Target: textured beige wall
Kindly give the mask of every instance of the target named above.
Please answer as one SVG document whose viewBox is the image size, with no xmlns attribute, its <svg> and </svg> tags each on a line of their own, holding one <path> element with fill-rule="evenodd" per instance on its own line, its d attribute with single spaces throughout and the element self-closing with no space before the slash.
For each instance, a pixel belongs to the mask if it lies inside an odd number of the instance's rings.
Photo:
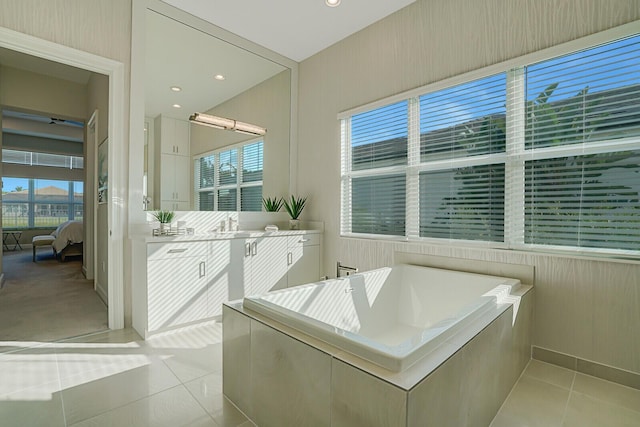
<svg viewBox="0 0 640 427">
<path fill-rule="evenodd" d="M 263 195 L 268 196 L 287 196 L 289 187 L 289 151 L 290 109 L 290 70 L 286 70 L 258 85 L 206 112 L 207 113 L 254 124 L 267 128 L 267 133 L 264 138 L 264 166 Z M 253 139 L 250 135 L 246 135 L 233 132 L 218 130 L 203 126 L 191 125 L 191 154 L 195 155 L 218 149 L 226 146 Z"/>
<path fill-rule="evenodd" d="M 87 52 L 124 63 L 125 101 L 129 99 L 130 83 L 130 60 L 131 50 L 132 0 L 0 0 L 0 26 Z M 131 325 L 130 271 L 129 257 L 124 256 L 124 287 L 125 325 Z M 129 152 L 128 130 L 129 124 L 128 118 L 123 124 L 127 128 L 123 133 L 125 140 L 117 142 L 124 145 L 124 151 Z M 107 241 L 106 229 L 98 235 L 98 240 Z M 124 117 L 129 117 L 129 103 L 125 102 Z M 83 98 L 82 107 L 83 115 L 87 110 L 86 98 Z M 126 241 L 121 250 L 116 249 L 116 253 L 127 252 Z M 124 186 L 128 185 L 125 177 Z M 85 120 L 90 118 L 86 115 Z"/>
<path fill-rule="evenodd" d="M 303 218 L 325 221 L 324 273 L 334 275 L 337 259 L 364 269 L 390 264 L 396 243 L 339 238 L 340 182 L 340 128 L 335 115 L 339 112 L 424 85 L 640 19 L 640 0 L 419 0 L 411 5 L 302 62 L 299 68 L 299 119 L 298 186 L 300 194 L 308 194 L 311 198 Z M 640 323 L 640 265 L 629 263 L 579 260 L 552 256 L 530 255 L 507 251 L 455 250 L 444 246 L 410 245 L 413 250 L 448 256 L 515 263 L 532 263 L 537 266 L 536 318 L 534 343 L 539 346 L 640 373 L 640 335 L 632 329 Z"/>
<path fill-rule="evenodd" d="M 55 78 L 42 74 L 16 69 L 11 67 L 3 66 L 0 82 L 0 103 L 5 107 L 9 107 L 47 114 L 55 114 L 60 117 L 81 120 L 85 119 L 86 85 Z M 41 71 L 46 74 L 46 69 Z"/>
</svg>

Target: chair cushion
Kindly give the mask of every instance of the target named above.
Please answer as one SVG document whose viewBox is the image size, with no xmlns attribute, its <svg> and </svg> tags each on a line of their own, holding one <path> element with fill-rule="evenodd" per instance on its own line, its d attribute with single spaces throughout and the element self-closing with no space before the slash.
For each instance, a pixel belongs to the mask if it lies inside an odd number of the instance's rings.
<svg viewBox="0 0 640 427">
<path fill-rule="evenodd" d="M 52 245 L 55 239 L 55 237 L 51 235 L 41 235 L 37 236 L 34 236 L 32 240 L 32 245 L 35 246 L 43 246 Z"/>
</svg>

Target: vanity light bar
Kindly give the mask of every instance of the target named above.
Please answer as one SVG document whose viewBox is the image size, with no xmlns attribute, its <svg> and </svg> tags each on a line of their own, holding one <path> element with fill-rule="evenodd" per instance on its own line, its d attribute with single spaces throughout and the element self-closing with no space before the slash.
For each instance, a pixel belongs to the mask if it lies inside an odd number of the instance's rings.
<svg viewBox="0 0 640 427">
<path fill-rule="evenodd" d="M 237 132 L 253 135 L 266 135 L 266 129 L 257 125 L 241 122 L 231 119 L 215 116 L 199 113 L 194 113 L 189 118 L 190 121 L 195 123 L 212 127 L 219 129 L 236 131 Z"/>
</svg>

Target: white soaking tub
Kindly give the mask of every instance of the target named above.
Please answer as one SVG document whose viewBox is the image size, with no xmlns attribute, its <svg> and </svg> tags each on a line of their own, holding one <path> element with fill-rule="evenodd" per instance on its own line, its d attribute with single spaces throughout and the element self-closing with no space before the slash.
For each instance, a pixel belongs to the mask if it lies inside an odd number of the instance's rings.
<svg viewBox="0 0 640 427">
<path fill-rule="evenodd" d="M 244 308 L 254 311 L 308 334 L 389 370 L 398 372 L 406 369 L 477 318 L 503 301 L 520 286 L 520 280 L 410 265 L 399 265 L 369 271 L 343 278 L 314 283 L 281 290 L 258 296 L 245 297 L 243 303 Z"/>
</svg>

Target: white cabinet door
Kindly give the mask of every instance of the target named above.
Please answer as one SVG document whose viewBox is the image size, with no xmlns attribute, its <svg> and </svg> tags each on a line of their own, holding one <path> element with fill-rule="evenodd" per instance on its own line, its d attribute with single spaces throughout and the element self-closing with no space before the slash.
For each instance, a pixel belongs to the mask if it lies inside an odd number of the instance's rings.
<svg viewBox="0 0 640 427">
<path fill-rule="evenodd" d="M 249 239 L 251 256 L 250 258 L 251 278 L 248 288 L 249 295 L 259 295 L 274 290 L 285 288 L 287 285 L 287 237 L 267 237 L 265 238 Z"/>
<path fill-rule="evenodd" d="M 164 201 L 172 201 L 177 200 L 176 195 L 175 176 L 177 171 L 176 170 L 175 156 L 168 154 L 161 154 L 161 161 L 160 169 L 161 173 L 161 199 Z"/>
<path fill-rule="evenodd" d="M 182 156 L 190 156 L 190 123 L 185 121 L 177 120 L 175 122 L 174 144 L 175 146 L 175 154 Z"/>
<path fill-rule="evenodd" d="M 148 245 L 147 277 L 148 295 L 148 330 L 153 331 L 203 319 L 207 316 L 207 266 L 206 243 L 199 243 L 189 242 L 189 244 L 161 243 Z"/>
<path fill-rule="evenodd" d="M 313 246 L 299 246 L 289 249 L 290 254 L 289 259 L 290 264 L 288 274 L 288 287 L 309 283 L 317 282 L 320 278 L 319 259 L 320 261 L 320 246 L 315 245 Z"/>
<path fill-rule="evenodd" d="M 166 154 L 175 154 L 175 124 L 177 120 L 162 116 L 160 118 L 160 145 L 161 153 Z"/>
<path fill-rule="evenodd" d="M 288 236 L 288 287 L 319 281 L 320 276 L 320 246 L 321 234 L 304 234 L 306 235 Z"/>
<path fill-rule="evenodd" d="M 207 313 L 207 317 L 217 316 L 222 314 L 222 303 L 229 301 L 229 296 L 231 292 L 231 286 L 233 282 L 232 260 L 232 240 L 219 240 L 209 242 L 209 247 L 207 279 L 208 283 Z"/>
<path fill-rule="evenodd" d="M 191 192 L 190 189 L 190 158 L 182 156 L 172 156 L 174 159 L 174 172 L 173 174 L 175 178 L 174 190 L 176 195 L 175 200 L 180 201 L 189 201 Z"/>
<path fill-rule="evenodd" d="M 190 156 L 190 123 L 185 121 L 173 119 L 171 118 L 162 116 L 160 129 L 161 153 L 184 156 Z"/>
</svg>

